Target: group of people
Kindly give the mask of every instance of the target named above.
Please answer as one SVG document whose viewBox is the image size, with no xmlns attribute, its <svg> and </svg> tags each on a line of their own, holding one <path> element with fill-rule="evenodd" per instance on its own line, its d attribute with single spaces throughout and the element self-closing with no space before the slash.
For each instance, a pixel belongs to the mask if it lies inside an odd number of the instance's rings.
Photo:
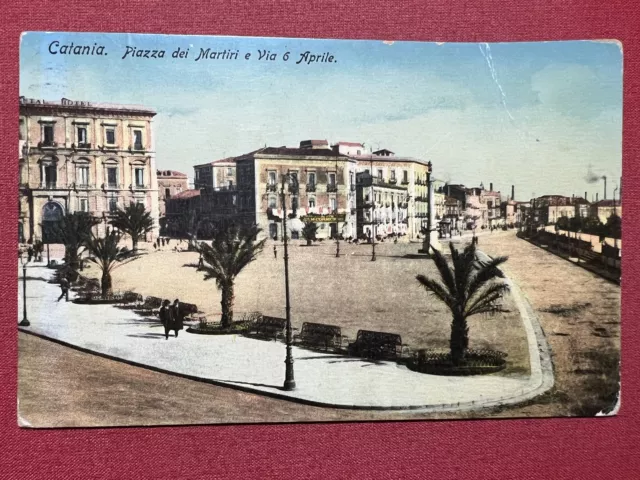
<svg viewBox="0 0 640 480">
<path fill-rule="evenodd" d="M 171 239 L 166 239 L 163 237 L 159 237 L 153 244 L 153 246 L 156 250 L 165 246 L 166 244 L 168 247 L 170 240 Z"/>
<path fill-rule="evenodd" d="M 168 341 L 170 331 L 174 330 L 176 339 L 178 336 L 178 332 L 183 329 L 184 317 L 180 309 L 180 304 L 178 298 L 172 303 L 168 300 L 164 299 L 162 303 L 159 313 L 160 320 L 164 327 L 165 337 Z"/>
</svg>

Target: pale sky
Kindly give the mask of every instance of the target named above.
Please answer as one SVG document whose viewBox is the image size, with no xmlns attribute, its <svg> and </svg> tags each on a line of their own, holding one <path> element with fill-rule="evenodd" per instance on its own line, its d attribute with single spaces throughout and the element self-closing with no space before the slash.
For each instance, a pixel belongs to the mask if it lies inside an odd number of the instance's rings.
<svg viewBox="0 0 640 480">
<path fill-rule="evenodd" d="M 20 96 L 59 101 L 63 96 L 74 100 L 145 105 L 157 110 L 154 128 L 157 168 L 180 170 L 193 177 L 193 165 L 270 146 L 297 146 L 300 140 L 357 141 L 375 149 L 387 148 L 399 154 L 433 161 L 435 178 L 473 186 L 492 184 L 506 195 L 514 183 L 518 201 L 546 194 L 578 195 L 603 193 L 602 181 L 588 183 L 587 178 L 608 177 L 608 199 L 621 177 L 622 103 L 622 50 L 617 43 L 588 41 L 478 44 L 359 41 L 151 35 L 30 33 L 23 35 L 20 53 Z M 63 44 L 104 45 L 107 56 L 50 54 L 49 46 L 54 40 Z M 240 51 L 237 60 L 195 60 L 201 49 Z M 142 49 L 166 50 L 165 59 L 122 57 L 127 45 Z M 335 63 L 296 64 L 302 52 L 333 54 Z M 176 48 L 189 49 L 189 58 L 174 60 L 170 55 Z M 258 49 L 278 54 L 276 61 L 258 60 Z M 287 62 L 281 59 L 286 51 L 292 52 Z"/>
</svg>

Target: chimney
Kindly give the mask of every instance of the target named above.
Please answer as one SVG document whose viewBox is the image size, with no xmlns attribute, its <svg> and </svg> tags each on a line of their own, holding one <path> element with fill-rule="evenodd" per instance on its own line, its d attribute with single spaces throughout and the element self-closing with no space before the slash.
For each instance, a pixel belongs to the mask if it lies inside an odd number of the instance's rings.
<svg viewBox="0 0 640 480">
<path fill-rule="evenodd" d="M 607 198 L 607 177 L 605 176 L 603 176 L 604 184 L 604 193 L 603 200 L 606 200 Z"/>
<path fill-rule="evenodd" d="M 491 182 L 490 185 L 489 191 L 493 191 L 493 185 Z"/>
<path fill-rule="evenodd" d="M 588 201 L 587 193 L 585 190 L 585 194 L 584 197 L 585 201 Z"/>
<path fill-rule="evenodd" d="M 599 194 L 597 191 L 596 194 L 596 200 L 595 200 L 597 204 L 598 200 L 598 196 Z"/>
<path fill-rule="evenodd" d="M 515 189 L 514 185 L 512 185 L 511 192 L 511 200 L 515 201 Z"/>
</svg>

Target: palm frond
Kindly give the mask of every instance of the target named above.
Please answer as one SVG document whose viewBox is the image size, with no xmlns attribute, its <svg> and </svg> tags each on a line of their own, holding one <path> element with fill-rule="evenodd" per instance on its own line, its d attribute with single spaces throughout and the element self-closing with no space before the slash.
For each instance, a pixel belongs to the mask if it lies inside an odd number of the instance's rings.
<svg viewBox="0 0 640 480">
<path fill-rule="evenodd" d="M 447 288 L 450 295 L 455 296 L 457 293 L 457 287 L 454 272 L 444 256 L 439 250 L 433 249 L 432 258 L 437 268 L 443 283 L 446 288 Z"/>
<path fill-rule="evenodd" d="M 497 278 L 504 278 L 505 276 L 499 266 L 507 261 L 509 257 L 496 257 L 487 262 L 477 261 L 477 268 L 473 274 L 471 280 L 468 284 L 467 297 L 470 298 L 487 283 Z"/>
<path fill-rule="evenodd" d="M 501 282 L 491 285 L 485 289 L 477 293 L 473 301 L 465 310 L 465 315 L 468 317 L 476 314 L 489 312 L 495 310 L 495 302 L 504 296 L 510 289 L 509 285 Z"/>
<path fill-rule="evenodd" d="M 445 286 L 436 280 L 427 277 L 423 275 L 417 275 L 416 278 L 421 285 L 429 292 L 433 294 L 450 308 L 453 309 L 455 304 L 455 297 L 450 294 L 447 290 Z"/>
</svg>

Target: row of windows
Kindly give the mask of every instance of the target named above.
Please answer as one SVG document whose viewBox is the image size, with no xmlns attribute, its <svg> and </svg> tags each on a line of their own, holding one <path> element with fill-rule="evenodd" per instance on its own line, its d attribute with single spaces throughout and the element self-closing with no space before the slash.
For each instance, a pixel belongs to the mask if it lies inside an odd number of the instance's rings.
<svg viewBox="0 0 640 480">
<path fill-rule="evenodd" d="M 268 208 L 274 209 L 277 208 L 277 200 L 275 196 L 270 196 L 269 201 Z M 329 207 L 332 211 L 337 209 L 337 199 L 333 197 L 329 199 Z M 308 208 L 316 208 L 316 198 L 312 196 L 308 198 Z M 292 210 L 299 208 L 298 204 L 298 200 L 296 197 L 292 197 L 291 202 L 292 200 Z"/>
<path fill-rule="evenodd" d="M 54 131 L 54 124 L 44 124 L 42 127 L 42 144 L 45 146 L 52 146 L 55 144 Z M 76 129 L 76 139 L 75 143 L 79 146 L 89 145 L 88 132 L 87 127 L 83 126 L 78 126 Z M 115 146 L 117 143 L 115 127 L 107 126 L 104 129 L 104 141 L 107 146 Z M 144 150 L 143 139 L 143 133 L 141 129 L 135 129 L 132 131 L 133 137 L 133 148 L 136 150 Z"/>
<path fill-rule="evenodd" d="M 55 164 L 43 166 L 41 173 L 42 173 L 42 182 L 51 187 L 55 187 L 57 180 L 57 170 Z M 86 186 L 90 184 L 90 170 L 89 166 L 80 166 L 76 168 L 76 185 L 81 186 Z M 107 186 L 112 187 L 117 187 L 119 175 L 118 167 L 106 167 Z M 134 185 L 137 187 L 145 187 L 144 179 L 145 181 L 144 168 L 134 168 Z"/>
<path fill-rule="evenodd" d="M 116 211 L 119 206 L 118 200 L 118 196 L 110 196 L 107 200 L 107 208 L 110 213 Z M 86 198 L 78 198 L 78 211 L 83 212 L 89 212 L 89 200 Z M 136 202 L 137 204 L 142 205 L 146 207 L 144 199 L 137 199 Z"/>
</svg>

